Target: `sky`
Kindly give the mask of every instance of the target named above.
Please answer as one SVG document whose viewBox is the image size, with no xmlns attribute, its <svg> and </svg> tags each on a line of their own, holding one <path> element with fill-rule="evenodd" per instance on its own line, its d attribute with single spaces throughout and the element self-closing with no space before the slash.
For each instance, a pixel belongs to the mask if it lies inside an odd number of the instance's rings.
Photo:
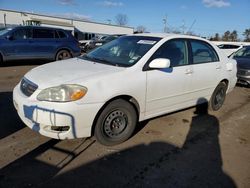
<svg viewBox="0 0 250 188">
<path fill-rule="evenodd" d="M 89 19 L 87 20 L 98 22 L 115 24 L 115 18 L 117 14 L 123 14 L 127 15 L 128 21 L 128 26 L 136 28 L 141 25 L 147 28 L 147 31 L 152 32 L 164 32 L 164 23 L 163 19 L 167 19 L 167 29 L 176 30 L 184 32 L 190 31 L 198 35 L 207 37 L 212 36 L 216 33 L 222 34 L 228 30 L 230 31 L 237 30 L 240 38 L 243 38 L 242 34 L 244 30 L 250 28 L 250 0 L 0 0 L 0 9 L 4 9 L 29 12 L 57 16 L 69 17 L 79 19 Z"/>
</svg>

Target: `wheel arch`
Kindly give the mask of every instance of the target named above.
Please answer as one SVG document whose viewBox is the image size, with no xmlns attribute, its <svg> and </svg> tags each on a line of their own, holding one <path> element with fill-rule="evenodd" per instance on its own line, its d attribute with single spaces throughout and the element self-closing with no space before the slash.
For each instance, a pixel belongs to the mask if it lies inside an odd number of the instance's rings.
<svg viewBox="0 0 250 188">
<path fill-rule="evenodd" d="M 59 51 L 64 50 L 68 51 L 70 53 L 71 57 L 73 57 L 73 53 L 71 49 L 67 47 L 60 47 L 62 48 L 58 48 L 56 51 L 55 56 L 54 54 L 54 59 L 56 59 L 56 57 Z"/>
<path fill-rule="evenodd" d="M 138 121 L 140 112 L 140 107 L 138 102 L 134 97 L 127 95 L 120 95 L 115 97 L 114 97 L 105 102 L 105 103 L 99 110 L 94 119 L 91 129 L 91 135 L 94 135 L 95 126 L 98 118 L 100 114 L 108 104 L 109 104 L 113 101 L 118 99 L 122 99 L 126 101 L 131 104 L 134 108 L 136 112 L 137 117 L 137 121 Z"/>
<path fill-rule="evenodd" d="M 227 89 L 228 91 L 229 81 L 228 79 L 224 79 L 222 80 L 217 84 L 221 83 L 225 83 L 227 87 Z"/>
</svg>

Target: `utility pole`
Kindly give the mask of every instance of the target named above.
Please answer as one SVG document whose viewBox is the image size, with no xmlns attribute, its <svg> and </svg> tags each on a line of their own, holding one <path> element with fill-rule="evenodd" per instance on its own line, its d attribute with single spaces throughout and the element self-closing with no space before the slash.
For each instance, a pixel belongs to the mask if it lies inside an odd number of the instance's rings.
<svg viewBox="0 0 250 188">
<path fill-rule="evenodd" d="M 195 23 L 196 23 L 196 19 L 195 19 L 192 24 L 188 30 L 188 32 L 191 32 L 191 30 Z"/>
<path fill-rule="evenodd" d="M 182 20 L 182 24 L 181 28 L 182 30 L 182 34 L 185 34 L 185 28 L 186 30 L 185 22 L 186 21 Z"/>
<path fill-rule="evenodd" d="M 6 14 L 4 14 L 4 27 L 6 27 L 7 26 L 6 21 Z"/>
<path fill-rule="evenodd" d="M 167 15 L 163 18 L 164 28 L 164 33 L 167 33 Z"/>
</svg>

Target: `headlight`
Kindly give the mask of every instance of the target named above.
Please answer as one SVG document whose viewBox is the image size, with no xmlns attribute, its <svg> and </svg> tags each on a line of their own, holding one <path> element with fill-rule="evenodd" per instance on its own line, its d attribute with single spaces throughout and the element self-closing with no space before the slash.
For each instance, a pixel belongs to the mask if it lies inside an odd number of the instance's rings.
<svg viewBox="0 0 250 188">
<path fill-rule="evenodd" d="M 38 94 L 37 99 L 41 101 L 62 102 L 65 102 L 74 101 L 78 100 L 85 96 L 85 95 L 87 92 L 87 88 L 79 85 L 72 85 L 68 84 L 70 85 L 62 85 L 55 87 L 48 88 L 43 90 Z"/>
</svg>

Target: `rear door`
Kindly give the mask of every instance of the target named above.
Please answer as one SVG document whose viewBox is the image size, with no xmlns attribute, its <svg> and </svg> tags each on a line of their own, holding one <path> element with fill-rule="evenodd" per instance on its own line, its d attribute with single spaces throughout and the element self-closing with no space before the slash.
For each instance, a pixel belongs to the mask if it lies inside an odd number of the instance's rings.
<svg viewBox="0 0 250 188">
<path fill-rule="evenodd" d="M 204 41 L 198 40 L 189 40 L 189 52 L 192 65 L 193 74 L 192 78 L 191 89 L 190 87 L 193 100 L 195 101 L 199 98 L 204 98 L 202 97 L 209 99 L 218 83 L 219 83 L 219 74 L 221 73 L 222 65 L 216 52 L 210 44 Z"/>
<path fill-rule="evenodd" d="M 54 59 L 56 51 L 59 45 L 59 37 L 57 33 L 54 29 L 38 28 L 34 28 L 33 31 L 33 41 L 32 39 L 33 45 L 34 54 L 36 57 L 45 58 L 50 58 Z"/>
</svg>

